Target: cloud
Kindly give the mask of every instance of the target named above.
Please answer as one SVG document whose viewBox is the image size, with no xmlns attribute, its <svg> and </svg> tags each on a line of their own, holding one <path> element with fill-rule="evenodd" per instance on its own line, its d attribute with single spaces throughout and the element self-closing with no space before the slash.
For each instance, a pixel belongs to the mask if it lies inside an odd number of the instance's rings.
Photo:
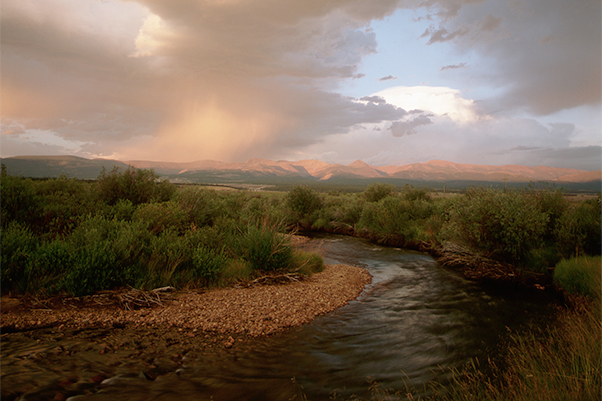
<svg viewBox="0 0 602 401">
<path fill-rule="evenodd" d="M 440 71 L 448 70 L 453 69 L 457 69 L 466 68 L 467 64 L 463 62 L 463 63 L 458 64 L 454 65 L 449 65 L 441 67 Z"/>
<path fill-rule="evenodd" d="M 412 87 L 399 86 L 386 89 L 373 95 L 384 98 L 389 103 L 406 110 L 413 110 L 409 113 L 427 111 L 439 116 L 445 116 L 459 123 L 464 123 L 487 117 L 480 115 L 477 107 L 474 101 L 470 99 L 466 99 L 462 97 L 459 90 L 451 88 L 445 87 L 416 86 Z"/>
<path fill-rule="evenodd" d="M 544 124 L 532 118 L 513 118 L 502 116 L 495 118 L 480 118 L 464 122 L 451 120 L 447 115 L 409 114 L 404 118 L 392 124 L 387 122 L 353 128 L 349 133 L 332 135 L 324 138 L 323 143 L 310 145 L 290 157 L 294 159 L 311 158 L 312 154 L 322 154 L 319 149 L 330 149 L 327 161 L 335 161 L 339 163 L 350 163 L 359 158 L 374 165 L 403 164 L 422 162 L 430 160 L 446 160 L 459 163 L 494 165 L 516 164 L 530 166 L 542 165 L 582 169 L 591 171 L 601 169 L 600 146 L 582 146 L 575 144 L 574 140 L 578 135 L 578 128 L 568 123 Z M 415 126 L 416 135 L 411 133 L 412 123 L 426 122 Z M 418 117 L 416 122 L 411 121 Z"/>
<path fill-rule="evenodd" d="M 2 63 L 1 107 L 2 115 L 2 154 L 54 152 L 133 159 L 188 161 L 206 158 L 237 162 L 251 157 L 333 157 L 374 160 L 426 161 L 429 157 L 459 161 L 493 163 L 547 161 L 561 163 L 562 150 L 600 144 L 591 134 L 599 134 L 599 126 L 582 128 L 577 122 L 551 116 L 539 121 L 531 113 L 547 115 L 589 104 L 595 111 L 600 102 L 600 5 L 598 1 L 552 2 L 541 0 L 522 2 L 487 0 L 333 0 L 318 2 L 279 0 L 164 1 L 160 0 L 113 1 L 77 0 L 3 1 L 0 15 Z M 449 63 L 436 63 L 444 71 L 453 69 L 454 86 L 410 86 L 413 80 L 402 74 L 383 76 L 375 87 L 382 88 L 397 79 L 401 85 L 350 98 L 339 93 L 347 82 L 362 86 L 363 60 L 379 51 L 377 35 L 382 31 L 370 27 L 371 21 L 385 18 L 401 7 L 428 9 L 424 21 L 431 24 L 420 43 L 453 55 Z M 474 97 L 480 85 L 495 95 Z M 471 92 L 457 90 L 466 87 L 477 89 Z M 426 76 L 414 82 L 429 81 Z"/>
<path fill-rule="evenodd" d="M 600 158 L 602 154 L 602 147 L 598 146 L 587 146 L 585 147 L 555 148 L 550 147 L 534 150 L 530 155 L 534 163 L 546 166 L 555 166 L 559 167 L 580 169 L 590 171 L 594 171 L 602 169 Z"/>
<path fill-rule="evenodd" d="M 129 57 L 148 57 L 158 52 L 161 47 L 166 45 L 170 38 L 170 33 L 163 20 L 158 15 L 150 14 L 145 20 L 135 40 L 136 51 Z"/>
<path fill-rule="evenodd" d="M 545 115 L 585 105 L 600 105 L 602 81 L 602 47 L 600 43 L 602 32 L 600 21 L 601 5 L 600 1 L 578 0 L 572 2 L 537 0 L 526 2 L 502 2 L 491 0 L 465 7 L 461 4 L 443 0 L 430 2 L 433 9 L 456 10 L 455 14 L 446 14 L 448 18 L 441 18 L 424 33 L 430 44 L 447 41 L 463 54 L 470 53 L 480 56 L 482 73 L 475 75 L 473 70 L 466 78 L 472 82 L 479 80 L 484 84 L 496 87 L 499 94 L 493 101 L 495 109 L 522 110 L 540 115 Z"/>
<path fill-rule="evenodd" d="M 369 27 L 370 20 L 391 14 L 398 6 L 399 0 L 373 3 L 363 1 L 306 3 L 295 1 L 221 1 L 217 2 L 140 0 L 132 2 L 73 0 L 29 2 L 5 0 L 2 12 L 2 124 L 19 124 L 23 129 L 52 132 L 65 140 L 87 144 L 80 148 L 92 155 L 110 151 L 119 156 L 181 161 L 209 158 L 236 161 L 254 152 L 258 156 L 276 155 L 285 146 L 301 146 L 321 140 L 323 136 L 343 132 L 356 125 L 403 118 L 405 111 L 384 103 L 362 103 L 336 94 L 336 88 L 342 80 L 359 78 L 358 66 L 362 58 L 375 52 L 377 45 L 375 33 Z M 3 153 L 16 152 L 15 143 L 3 141 Z"/>
<path fill-rule="evenodd" d="M 408 135 L 413 135 L 417 133 L 416 129 L 421 126 L 433 124 L 433 122 L 428 116 L 424 115 L 420 115 L 408 121 L 397 121 L 392 123 L 390 128 L 392 135 L 396 137 L 400 137 Z"/>
<path fill-rule="evenodd" d="M 359 99 L 361 101 L 370 102 L 378 104 L 382 104 L 386 103 L 386 100 L 383 98 L 379 96 L 365 96 Z"/>
<path fill-rule="evenodd" d="M 427 29 L 420 37 L 429 37 L 428 46 L 439 42 L 441 43 L 451 41 L 457 38 L 467 35 L 469 32 L 469 28 L 464 26 L 463 26 L 451 32 L 450 32 L 445 28 L 434 29 L 433 27 Z"/>
</svg>

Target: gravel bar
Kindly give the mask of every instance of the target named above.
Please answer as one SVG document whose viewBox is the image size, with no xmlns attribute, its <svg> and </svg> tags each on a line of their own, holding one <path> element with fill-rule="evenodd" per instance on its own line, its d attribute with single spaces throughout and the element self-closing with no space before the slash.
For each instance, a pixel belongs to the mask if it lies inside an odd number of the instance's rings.
<svg viewBox="0 0 602 401">
<path fill-rule="evenodd" d="M 129 310 L 115 303 L 104 305 L 100 302 L 73 303 L 65 302 L 57 306 L 56 302 L 51 304 L 27 303 L 3 297 L 1 321 L 3 332 L 31 330 L 39 328 L 56 327 L 60 329 L 94 327 L 175 328 L 183 332 L 193 333 L 200 332 L 220 334 L 235 334 L 253 336 L 263 336 L 310 322 L 316 317 L 333 311 L 359 296 L 366 285 L 371 282 L 371 275 L 362 268 L 338 264 L 326 266 L 325 270 L 306 279 L 283 284 L 261 285 L 245 288 L 223 288 L 192 292 L 178 291 L 162 304 L 151 307 Z"/>
</svg>

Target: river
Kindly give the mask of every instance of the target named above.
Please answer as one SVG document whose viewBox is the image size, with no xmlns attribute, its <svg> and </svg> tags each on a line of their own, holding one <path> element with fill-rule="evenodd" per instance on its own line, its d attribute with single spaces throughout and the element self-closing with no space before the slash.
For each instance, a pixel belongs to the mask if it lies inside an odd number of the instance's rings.
<svg viewBox="0 0 602 401">
<path fill-rule="evenodd" d="M 474 358 L 484 361 L 489 356 L 495 356 L 510 331 L 519 330 L 550 314 L 550 305 L 537 297 L 519 292 L 502 293 L 465 280 L 455 273 L 439 266 L 431 256 L 417 252 L 379 246 L 359 238 L 327 235 L 315 239 L 327 263 L 341 263 L 365 267 L 374 278 L 357 300 L 308 324 L 270 337 L 246 340 L 227 350 L 217 347 L 212 351 L 174 355 L 168 343 L 154 342 L 145 349 L 133 353 L 125 349 L 104 353 L 97 344 L 110 343 L 137 334 L 125 328 L 121 329 L 79 332 L 73 336 L 53 337 L 49 334 L 2 334 L 2 383 L 12 374 L 11 386 L 20 383 L 30 391 L 27 400 L 61 398 L 57 393 L 66 394 L 74 400 L 281 400 L 294 399 L 323 400 L 335 398 L 345 400 L 353 396 L 369 399 L 373 393 L 369 388 L 372 382 L 396 392 L 410 388 L 414 394 L 428 394 L 428 383 L 434 380 L 447 383 L 450 368 L 459 368 Z M 133 361 L 138 356 L 148 365 L 160 370 L 154 378 L 140 372 L 140 364 Z M 103 372 L 96 381 L 81 382 L 81 371 Z M 2 389 L 7 398 L 19 389 Z"/>
</svg>

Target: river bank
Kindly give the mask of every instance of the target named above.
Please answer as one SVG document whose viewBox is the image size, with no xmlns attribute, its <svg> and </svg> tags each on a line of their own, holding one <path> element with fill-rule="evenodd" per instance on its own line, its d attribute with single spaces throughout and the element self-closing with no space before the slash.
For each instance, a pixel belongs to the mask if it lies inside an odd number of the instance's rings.
<svg viewBox="0 0 602 401">
<path fill-rule="evenodd" d="M 371 280 L 370 274 L 362 268 L 338 264 L 326 266 L 323 271 L 303 280 L 289 280 L 285 283 L 191 291 L 155 292 L 112 291 L 81 298 L 57 298 L 41 300 L 30 298 L 2 298 L 2 350 L 11 350 L 2 357 L 2 399 L 17 399 L 26 393 L 28 400 L 56 399 L 63 400 L 72 395 L 95 394 L 101 387 L 122 388 L 126 382 L 138 391 L 138 384 L 147 392 L 149 384 L 160 378 L 179 377 L 180 370 L 193 360 L 214 360 L 251 342 L 252 337 L 268 336 L 309 322 L 346 304 L 357 297 Z M 148 399 L 141 393 L 128 395 L 127 399 Z"/>
<path fill-rule="evenodd" d="M 304 280 L 295 280 L 288 283 L 252 286 L 247 288 L 224 288 L 184 292 L 162 295 L 158 293 L 145 295 L 147 306 L 142 308 L 144 299 L 131 306 L 123 301 L 128 299 L 128 293 L 107 292 L 90 297 L 47 300 L 2 298 L 2 333 L 53 327 L 61 329 L 81 329 L 92 327 L 175 328 L 188 334 L 203 332 L 222 334 L 227 333 L 255 336 L 267 335 L 292 327 L 307 323 L 316 317 L 339 308 L 358 296 L 371 279 L 369 274 L 362 268 L 337 264 L 326 266 L 325 270 Z"/>
</svg>

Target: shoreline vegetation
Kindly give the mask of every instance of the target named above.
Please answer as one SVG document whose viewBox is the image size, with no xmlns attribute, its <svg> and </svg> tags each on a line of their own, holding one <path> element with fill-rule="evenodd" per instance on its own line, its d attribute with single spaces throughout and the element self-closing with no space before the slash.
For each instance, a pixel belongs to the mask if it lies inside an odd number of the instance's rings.
<svg viewBox="0 0 602 401">
<path fill-rule="evenodd" d="M 503 368 L 497 368 L 496 361 L 486 362 L 493 375 L 484 376 L 477 363 L 456 374 L 457 382 L 437 392 L 436 399 L 558 399 L 591 399 L 600 395 L 600 197 L 576 202 L 569 201 L 561 189 L 537 183 L 523 190 L 504 190 L 480 187 L 470 188 L 457 197 L 431 197 L 429 190 L 406 186 L 400 189 L 388 184 L 371 184 L 363 193 L 318 193 L 305 186 L 296 186 L 286 193 L 223 191 L 188 186 L 178 187 L 160 178 L 152 171 L 131 169 L 104 171 L 94 183 L 65 178 L 35 181 L 2 173 L 2 295 L 45 300 L 54 297 L 81 297 L 108 290 L 130 288 L 145 294 L 158 287 L 174 287 L 181 290 L 214 293 L 267 277 L 282 277 L 301 286 L 327 274 L 321 255 L 296 247 L 287 233 L 313 231 L 360 236 L 381 244 L 418 250 L 432 254 L 444 267 L 450 268 L 475 281 L 526 288 L 535 293 L 561 294 L 565 301 L 558 314 L 558 320 L 538 333 L 513 334 Z M 375 388 L 376 397 L 411 397 L 411 392 L 392 394 Z M 3 304 L 3 328 L 7 309 Z"/>
</svg>

